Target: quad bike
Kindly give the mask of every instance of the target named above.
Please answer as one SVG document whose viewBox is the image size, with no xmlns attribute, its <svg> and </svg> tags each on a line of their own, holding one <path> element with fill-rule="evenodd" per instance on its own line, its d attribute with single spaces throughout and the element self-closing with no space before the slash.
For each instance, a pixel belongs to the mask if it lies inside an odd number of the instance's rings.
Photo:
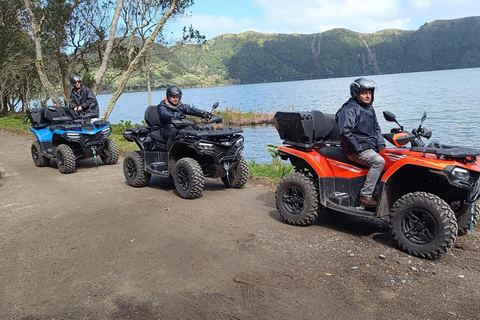
<svg viewBox="0 0 480 320">
<path fill-rule="evenodd" d="M 386 121 L 395 122 L 398 126 L 382 136 L 395 147 L 383 149 L 380 154 L 385 160 L 385 168 L 373 194 L 379 205 L 375 208 L 366 208 L 359 205 L 359 194 L 369 169 L 351 161 L 344 155 L 340 146 L 337 123 L 333 114 L 325 114 L 319 111 L 293 113 L 279 111 L 275 115 L 275 124 L 284 145 L 279 147 L 278 151 L 283 160 L 290 160 L 296 171 L 281 180 L 276 191 L 276 206 L 282 218 L 291 224 L 302 226 L 310 225 L 317 217 L 321 208 L 327 208 L 349 214 L 383 219 L 388 221 L 393 238 L 399 247 L 411 255 L 423 258 L 433 259 L 446 252 L 455 242 L 457 235 L 465 234 L 478 221 L 480 208 L 479 200 L 480 194 L 480 150 L 463 147 L 444 145 L 435 142 L 425 145 L 421 138 L 429 139 L 433 132 L 421 126 L 426 117 L 425 112 L 418 128 L 410 132 L 404 131 L 391 112 L 383 112 Z"/>
<path fill-rule="evenodd" d="M 173 119 L 173 125 L 178 129 L 178 133 L 171 147 L 167 151 L 167 142 L 162 135 L 159 117 L 156 106 L 149 106 L 145 113 L 145 121 L 149 127 L 128 128 L 123 134 L 126 140 L 135 142 L 141 150 L 128 153 L 124 159 L 123 170 L 127 184 L 134 187 L 142 187 L 147 185 L 150 180 L 152 174 L 164 177 L 173 177 L 174 185 L 179 196 L 186 199 L 194 199 L 200 196 L 204 188 L 204 177 L 221 178 L 225 186 L 229 188 L 243 188 L 249 176 L 248 165 L 241 153 L 243 149 L 244 140 L 241 129 L 223 128 L 216 129 L 210 124 L 222 122 L 222 117 L 208 112 L 204 117 L 206 125 L 197 125 L 192 121 L 185 119 Z M 213 105 L 212 111 L 218 107 L 218 102 Z"/>
<path fill-rule="evenodd" d="M 74 172 L 76 167 L 76 159 L 94 157 L 97 166 L 97 160 L 96 156 L 99 155 L 104 164 L 111 165 L 117 163 L 119 155 L 118 147 L 112 139 L 108 138 L 111 132 L 111 129 L 108 121 L 96 120 L 90 115 L 81 115 L 67 108 L 50 106 L 50 107 L 31 110 L 27 110 L 27 115 L 31 123 L 30 129 L 35 135 L 37 140 L 32 143 L 31 152 L 34 163 L 37 167 L 49 166 L 51 159 L 55 159 L 60 172 L 66 174 Z"/>
</svg>

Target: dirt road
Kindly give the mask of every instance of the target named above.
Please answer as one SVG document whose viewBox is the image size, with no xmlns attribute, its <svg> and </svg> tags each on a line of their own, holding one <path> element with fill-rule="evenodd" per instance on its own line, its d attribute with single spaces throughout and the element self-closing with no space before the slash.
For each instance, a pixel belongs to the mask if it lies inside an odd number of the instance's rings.
<svg viewBox="0 0 480 320">
<path fill-rule="evenodd" d="M 208 180 L 202 197 L 195 200 L 184 200 L 175 195 L 173 185 L 168 179 L 153 179 L 147 187 L 136 189 L 125 185 L 122 170 L 122 158 L 117 165 L 95 167 L 92 159 L 80 161 L 77 172 L 64 176 L 53 166 L 42 168 L 34 167 L 30 154 L 31 141 L 0 132 L 0 319 L 479 319 L 480 284 L 480 230 L 476 228 L 473 236 L 460 237 L 456 247 L 436 261 L 418 259 L 396 250 L 384 223 L 324 211 L 313 226 L 302 228 L 283 224 L 275 210 L 273 193 L 263 186 L 249 182 L 243 190 L 225 189 L 221 181 Z"/>
</svg>

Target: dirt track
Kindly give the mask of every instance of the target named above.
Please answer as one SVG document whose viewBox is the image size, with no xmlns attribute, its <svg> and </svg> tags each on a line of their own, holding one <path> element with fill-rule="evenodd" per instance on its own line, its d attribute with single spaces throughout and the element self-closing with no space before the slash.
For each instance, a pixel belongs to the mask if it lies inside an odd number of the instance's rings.
<svg viewBox="0 0 480 320">
<path fill-rule="evenodd" d="M 202 197 L 195 200 L 184 200 L 175 195 L 172 182 L 165 179 L 153 179 L 147 187 L 138 189 L 127 186 L 123 177 L 121 159 L 117 165 L 94 167 L 93 159 L 81 160 L 77 172 L 64 176 L 53 165 L 43 168 L 34 167 L 30 154 L 31 141 L 0 131 L 0 319 L 480 319 L 480 230 L 476 228 L 473 236 L 459 237 L 456 247 L 436 261 L 417 259 L 397 250 L 393 245 L 385 223 L 328 212 L 322 213 L 314 225 L 306 228 L 289 226 L 281 221 L 275 209 L 273 192 L 258 183 L 249 182 L 243 190 L 225 189 L 220 180 L 208 180 Z"/>
</svg>

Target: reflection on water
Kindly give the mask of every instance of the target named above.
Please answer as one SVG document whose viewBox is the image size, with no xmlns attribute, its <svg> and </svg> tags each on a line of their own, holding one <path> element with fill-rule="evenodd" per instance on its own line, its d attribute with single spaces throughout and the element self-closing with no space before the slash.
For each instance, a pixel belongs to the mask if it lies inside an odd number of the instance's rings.
<svg viewBox="0 0 480 320">
<path fill-rule="evenodd" d="M 400 74 L 370 76 L 377 84 L 374 104 L 382 131 L 387 132 L 397 124 L 387 123 L 383 118 L 382 112 L 386 110 L 395 113 L 398 121 L 408 130 L 418 127 L 424 110 L 428 113 L 424 125 L 433 131 L 432 139 L 447 144 L 460 144 L 466 146 L 480 147 L 478 140 L 480 117 L 480 68 Z M 218 87 L 183 89 L 183 101 L 199 108 L 209 110 L 214 102 L 220 102 L 219 110 L 226 107 L 236 108 L 246 112 L 251 110 L 264 112 L 320 110 L 327 113 L 334 113 L 348 98 L 350 84 L 355 77 L 326 79 Z M 245 145 L 244 155 L 248 161 L 267 162 L 271 160 L 266 148 L 267 144 L 282 144 L 274 126 L 244 127 Z M 134 123 L 141 123 L 148 103 L 147 92 L 123 93 L 109 119 L 113 123 L 117 123 L 121 120 L 128 120 Z M 101 109 L 107 105 L 111 95 L 99 95 L 98 98 Z M 164 96 L 164 92 L 153 92 L 153 99 L 157 104 Z"/>
</svg>

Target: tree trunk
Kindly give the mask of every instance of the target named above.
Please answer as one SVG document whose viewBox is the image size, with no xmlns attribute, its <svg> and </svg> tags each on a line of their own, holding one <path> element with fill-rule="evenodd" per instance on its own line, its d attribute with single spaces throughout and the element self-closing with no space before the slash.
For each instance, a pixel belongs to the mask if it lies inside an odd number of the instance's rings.
<svg viewBox="0 0 480 320">
<path fill-rule="evenodd" d="M 161 30 L 168 19 L 174 12 L 179 0 L 173 0 L 170 6 L 156 26 L 151 35 L 147 38 L 145 43 L 135 58 L 131 62 L 128 68 L 125 72 L 116 91 L 112 96 L 107 107 L 100 119 L 107 120 L 114 108 L 116 102 L 120 96 L 122 94 L 129 79 L 139 63 L 148 50 L 151 44 L 155 39 L 159 32 Z"/>
<path fill-rule="evenodd" d="M 94 78 L 95 82 L 92 88 L 93 92 L 96 94 L 106 72 L 108 68 L 109 60 L 114 48 L 115 37 L 118 21 L 123 8 L 124 0 L 117 0 L 116 6 L 109 35 L 109 38 L 107 42 L 104 54 L 102 59 L 102 63 L 99 69 L 96 73 Z"/>
<path fill-rule="evenodd" d="M 150 77 L 149 66 L 148 55 L 145 55 L 144 58 L 145 67 L 145 71 L 147 83 L 148 102 L 148 106 L 153 105 L 152 98 L 151 81 Z"/>
<path fill-rule="evenodd" d="M 35 46 L 36 58 L 35 65 L 37 69 L 39 76 L 41 82 L 45 89 L 55 105 L 61 106 L 62 104 L 56 92 L 54 87 L 49 80 L 44 68 L 43 63 L 43 55 L 41 43 L 40 27 L 37 23 L 36 19 L 31 9 L 31 5 L 30 0 L 23 0 L 27 12 L 30 19 L 30 23 L 34 40 Z"/>
</svg>

